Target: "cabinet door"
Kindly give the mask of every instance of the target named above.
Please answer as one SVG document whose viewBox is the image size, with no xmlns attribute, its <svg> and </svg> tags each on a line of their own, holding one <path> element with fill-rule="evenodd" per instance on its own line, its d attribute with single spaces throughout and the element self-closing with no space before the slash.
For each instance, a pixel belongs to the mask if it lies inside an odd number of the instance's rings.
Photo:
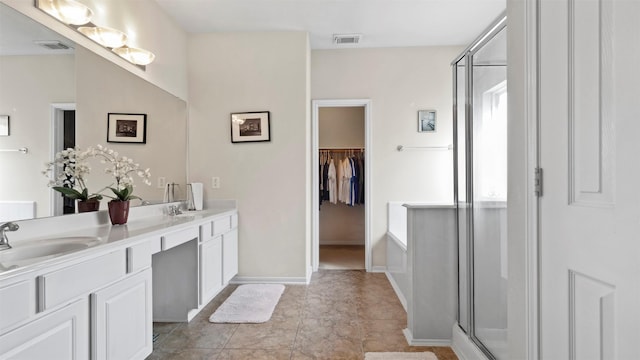
<svg viewBox="0 0 640 360">
<path fill-rule="evenodd" d="M 5 334 L 0 336 L 0 359 L 61 359 L 80 360 L 89 359 L 89 344 L 88 340 L 89 332 L 88 305 L 86 298 L 72 303 L 64 307 Z"/>
<path fill-rule="evenodd" d="M 152 273 L 150 267 L 113 285 L 91 294 L 92 332 L 91 336 L 92 350 L 92 358 L 97 360 L 110 359 L 143 359 L 152 352 Z"/>
<path fill-rule="evenodd" d="M 233 229 L 223 235 L 223 283 L 226 284 L 238 273 L 238 234 L 237 229 Z"/>
<path fill-rule="evenodd" d="M 200 248 L 200 304 L 202 305 L 206 303 L 214 297 L 222 287 L 222 237 L 217 237 L 202 244 Z"/>
</svg>

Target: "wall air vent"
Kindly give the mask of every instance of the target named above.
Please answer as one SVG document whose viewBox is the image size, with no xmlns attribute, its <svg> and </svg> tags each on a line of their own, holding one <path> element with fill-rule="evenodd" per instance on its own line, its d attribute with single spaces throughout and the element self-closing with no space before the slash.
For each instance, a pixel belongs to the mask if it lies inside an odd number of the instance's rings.
<svg viewBox="0 0 640 360">
<path fill-rule="evenodd" d="M 362 35 L 360 34 L 334 34 L 333 37 L 333 43 L 337 45 L 353 45 L 357 44 L 361 41 Z"/>
<path fill-rule="evenodd" d="M 71 47 L 57 40 L 37 40 L 33 42 L 38 45 L 46 48 L 50 50 L 66 50 L 71 49 Z"/>
</svg>

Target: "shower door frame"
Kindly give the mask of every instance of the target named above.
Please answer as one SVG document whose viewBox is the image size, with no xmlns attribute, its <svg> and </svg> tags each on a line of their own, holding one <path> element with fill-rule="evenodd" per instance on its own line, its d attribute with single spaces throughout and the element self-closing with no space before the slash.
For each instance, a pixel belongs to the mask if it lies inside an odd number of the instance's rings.
<svg viewBox="0 0 640 360">
<path fill-rule="evenodd" d="M 473 173 L 473 138 L 472 134 L 473 124 L 473 56 L 499 33 L 507 28 L 506 12 L 501 15 L 455 59 L 451 62 L 453 77 L 453 105 L 454 168 L 454 202 L 458 207 L 458 132 L 458 81 L 458 64 L 464 61 L 465 71 L 465 143 L 465 170 L 466 180 L 464 189 L 469 206 L 466 213 L 466 240 L 467 252 L 466 261 L 467 269 L 466 273 L 467 281 L 467 304 L 460 303 L 460 294 L 458 294 L 458 322 L 460 322 L 460 308 L 465 305 L 467 309 L 467 326 L 466 333 L 473 343 L 490 359 L 496 358 L 475 334 L 474 279 L 474 254 L 473 177 L 469 175 Z M 459 224 L 463 219 L 459 219 L 459 211 L 456 211 L 456 233 L 459 240 Z M 460 276 L 466 275 L 458 273 L 460 283 Z"/>
</svg>

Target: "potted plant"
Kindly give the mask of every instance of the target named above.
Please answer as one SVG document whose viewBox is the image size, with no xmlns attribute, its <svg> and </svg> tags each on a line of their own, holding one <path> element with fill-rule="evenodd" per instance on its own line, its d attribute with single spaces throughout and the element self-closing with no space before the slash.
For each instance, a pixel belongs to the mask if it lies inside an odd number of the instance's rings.
<svg viewBox="0 0 640 360">
<path fill-rule="evenodd" d="M 89 193 L 85 180 L 91 169 L 88 165 L 87 160 L 93 153 L 91 149 L 83 151 L 78 148 L 69 148 L 56 153 L 54 161 L 46 163 L 46 168 L 42 173 L 50 179 L 48 186 L 62 194 L 66 197 L 77 201 L 78 212 L 98 211 L 102 197 L 99 193 Z"/>
<path fill-rule="evenodd" d="M 134 162 L 132 159 L 120 155 L 111 149 L 98 145 L 93 151 L 96 156 L 102 158 L 102 162 L 108 165 L 104 172 L 113 176 L 114 182 L 109 188 L 115 196 L 104 195 L 113 199 L 108 204 L 110 218 L 113 225 L 126 224 L 128 217 L 130 204 L 130 200 L 135 199 L 141 199 L 137 196 L 133 195 L 134 188 L 133 183 L 133 174 L 137 174 L 143 181 L 147 185 L 151 185 L 150 178 L 151 174 L 149 169 L 142 170 L 139 164 Z"/>
</svg>

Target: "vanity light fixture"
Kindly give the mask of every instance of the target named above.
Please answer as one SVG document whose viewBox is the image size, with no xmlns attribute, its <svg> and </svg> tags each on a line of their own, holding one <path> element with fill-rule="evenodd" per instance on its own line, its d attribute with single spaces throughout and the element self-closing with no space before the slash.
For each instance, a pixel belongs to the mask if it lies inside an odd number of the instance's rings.
<svg viewBox="0 0 640 360">
<path fill-rule="evenodd" d="M 154 61 L 155 55 L 151 52 L 145 49 L 129 47 L 125 46 L 126 47 L 121 47 L 112 49 L 112 51 L 131 63 L 144 66 L 149 64 Z"/>
<path fill-rule="evenodd" d="M 106 27 L 88 27 L 78 27 L 77 30 L 81 33 L 105 47 L 112 48 L 118 48 L 126 45 L 127 41 L 127 35 L 123 32 L 119 30 Z"/>
<path fill-rule="evenodd" d="M 73 0 L 39 0 L 38 5 L 40 8 L 52 16 L 69 25 L 73 25 L 77 26 L 86 24 L 90 22 L 93 15 L 93 11 L 85 5 Z"/>
<path fill-rule="evenodd" d="M 127 46 L 128 35 L 119 30 L 111 28 L 99 26 L 91 22 L 93 11 L 85 5 L 75 0 L 36 0 L 35 6 L 55 18 L 92 40 L 104 47 L 110 49 L 119 56 L 131 63 L 143 69 L 155 59 L 155 55 L 151 52 L 144 49 Z"/>
</svg>

